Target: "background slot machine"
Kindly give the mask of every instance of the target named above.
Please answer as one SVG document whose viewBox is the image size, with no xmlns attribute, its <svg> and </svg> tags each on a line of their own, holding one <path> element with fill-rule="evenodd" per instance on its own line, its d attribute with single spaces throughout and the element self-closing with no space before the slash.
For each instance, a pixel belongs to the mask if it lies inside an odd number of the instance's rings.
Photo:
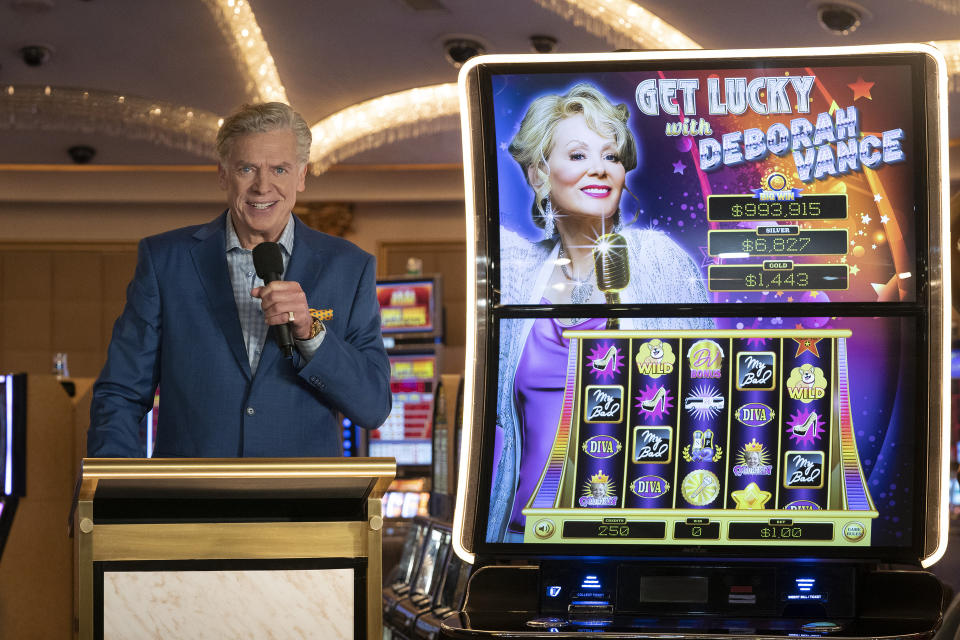
<svg viewBox="0 0 960 640">
<path fill-rule="evenodd" d="M 25 496 L 26 472 L 26 411 L 27 397 L 26 393 L 27 375 L 15 374 L 0 375 L 0 555 L 2 555 L 13 521 L 20 497 Z"/>
<path fill-rule="evenodd" d="M 452 522 L 457 488 L 457 466 L 462 422 L 460 418 L 462 410 L 463 376 L 458 374 L 444 374 L 440 378 L 435 399 L 432 438 L 431 487 L 429 510 L 431 516 L 446 522 Z"/>
<path fill-rule="evenodd" d="M 387 520 L 384 527 L 383 560 L 385 567 L 391 567 L 397 561 L 412 518 L 429 515 L 435 406 L 443 354 L 442 283 L 440 275 L 391 277 L 378 280 L 376 286 L 381 312 L 381 328 L 391 368 L 392 410 L 384 424 L 377 430 L 369 431 L 358 427 L 345 418 L 342 422 L 344 455 L 351 456 L 394 457 L 397 463 L 397 477 L 383 497 L 383 513 Z"/>
<path fill-rule="evenodd" d="M 932 635 L 947 591 L 927 568 L 945 551 L 949 420 L 949 268 L 943 59 L 932 47 L 914 45 L 833 49 L 480 57 L 460 71 L 468 234 L 476 238 L 467 264 L 476 283 L 468 326 L 463 455 L 452 546 L 476 568 L 463 614 L 442 622 L 448 637 L 544 632 L 764 634 Z"/>
</svg>

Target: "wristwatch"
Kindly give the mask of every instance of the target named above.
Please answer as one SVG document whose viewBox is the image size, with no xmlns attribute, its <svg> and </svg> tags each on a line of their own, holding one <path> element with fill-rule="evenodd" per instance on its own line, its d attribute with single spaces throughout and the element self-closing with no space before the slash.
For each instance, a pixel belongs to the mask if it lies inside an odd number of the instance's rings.
<svg viewBox="0 0 960 640">
<path fill-rule="evenodd" d="M 322 321 L 317 317 L 313 315 L 310 335 L 306 338 L 305 338 L 300 341 L 305 341 L 313 339 L 318 336 L 321 332 L 325 331 L 325 327 Z"/>
</svg>

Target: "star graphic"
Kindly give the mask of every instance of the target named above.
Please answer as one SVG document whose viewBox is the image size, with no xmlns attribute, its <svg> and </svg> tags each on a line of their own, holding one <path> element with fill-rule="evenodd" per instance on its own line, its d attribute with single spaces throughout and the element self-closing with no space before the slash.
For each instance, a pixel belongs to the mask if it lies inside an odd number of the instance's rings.
<svg viewBox="0 0 960 640">
<path fill-rule="evenodd" d="M 871 247 L 874 250 L 876 250 L 877 246 L 876 244 L 872 244 Z"/>
<path fill-rule="evenodd" d="M 795 299 L 791 296 L 788 296 L 786 301 L 792 303 L 794 300 Z M 798 324 L 796 328 L 800 329 L 802 326 Z"/>
<path fill-rule="evenodd" d="M 882 215 L 880 219 L 883 224 L 885 224 L 889 221 L 889 217 L 886 215 Z"/>
<path fill-rule="evenodd" d="M 845 255 L 841 257 L 840 262 L 842 263 L 846 263 L 847 259 L 847 256 Z"/>
<path fill-rule="evenodd" d="M 862 77 L 858 75 L 857 82 L 847 85 L 854 93 L 853 99 L 854 101 L 862 97 L 872 100 L 872 97 L 870 93 L 871 88 L 874 86 L 875 82 L 866 82 Z"/>
<path fill-rule="evenodd" d="M 771 492 L 761 490 L 755 482 L 751 482 L 747 487 L 741 490 L 731 491 L 731 498 L 736 502 L 736 509 L 764 509 L 766 503 L 772 496 Z"/>
<path fill-rule="evenodd" d="M 857 265 L 851 265 L 849 268 L 849 272 L 853 275 L 857 275 L 859 273 L 860 269 Z"/>
<path fill-rule="evenodd" d="M 798 343 L 797 351 L 794 357 L 799 357 L 803 352 L 811 352 L 815 357 L 820 358 L 816 344 L 823 338 L 793 338 L 794 341 Z"/>
<path fill-rule="evenodd" d="M 859 230 L 858 233 L 858 235 L 862 236 L 866 235 L 864 231 L 863 230 Z"/>
<path fill-rule="evenodd" d="M 683 175 L 686 165 L 682 161 L 678 160 L 677 162 L 673 163 L 673 173 L 675 174 L 679 173 L 679 174 Z"/>
<path fill-rule="evenodd" d="M 878 202 L 884 198 L 879 194 L 874 194 L 874 201 L 877 202 Z"/>
<path fill-rule="evenodd" d="M 868 214 L 861 214 L 861 222 L 864 224 L 869 224 L 872 220 Z"/>
<path fill-rule="evenodd" d="M 775 291 L 775 296 L 778 297 L 782 297 L 784 293 L 783 291 L 777 291 L 776 293 Z"/>
<path fill-rule="evenodd" d="M 701 252 L 702 258 L 700 265 L 701 268 L 707 267 L 708 265 L 715 264 L 721 264 L 720 259 L 709 256 L 707 252 L 708 248 L 707 246 L 698 246 L 699 251 Z"/>
</svg>

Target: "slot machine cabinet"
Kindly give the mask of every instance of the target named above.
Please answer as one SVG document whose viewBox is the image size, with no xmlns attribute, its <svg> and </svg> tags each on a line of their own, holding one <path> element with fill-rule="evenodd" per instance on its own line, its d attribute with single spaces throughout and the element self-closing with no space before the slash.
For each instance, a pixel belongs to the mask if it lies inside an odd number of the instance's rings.
<svg viewBox="0 0 960 640">
<path fill-rule="evenodd" d="M 949 414 L 950 274 L 944 66 L 940 52 L 924 44 L 841 48 L 475 57 L 460 75 L 467 209 L 470 290 L 463 446 L 452 548 L 475 567 L 463 608 L 440 624 L 443 638 L 530 637 L 591 632 L 604 637 L 688 636 L 755 636 L 930 637 L 938 626 L 947 590 L 926 569 L 945 553 Z"/>
<path fill-rule="evenodd" d="M 26 443 L 27 421 L 26 413 L 27 397 L 27 374 L 0 375 L 0 556 L 2 556 L 14 519 L 20 497 L 26 496 Z"/>
<path fill-rule="evenodd" d="M 432 517 L 448 522 L 452 522 L 457 486 L 457 465 L 459 446 L 459 416 L 461 411 L 463 376 L 458 374 L 443 374 L 437 387 L 432 434 L 431 491 L 429 510 Z"/>
<path fill-rule="evenodd" d="M 389 620 L 398 602 L 409 594 L 420 563 L 430 528 L 430 523 L 426 518 L 417 517 L 412 520 L 402 547 L 399 561 L 393 568 L 389 570 L 382 593 L 382 608 L 384 620 Z"/>
<path fill-rule="evenodd" d="M 468 581 L 472 570 L 472 566 L 463 562 L 459 557 L 450 550 L 449 555 L 442 579 L 436 592 L 432 607 L 418 618 L 415 623 L 413 637 L 423 640 L 436 640 L 440 635 L 442 621 L 449 617 L 456 615 L 462 606 Z"/>
<path fill-rule="evenodd" d="M 408 594 L 399 600 L 385 620 L 385 625 L 392 630 L 394 638 L 412 638 L 417 620 L 432 609 L 438 587 L 444 574 L 450 551 L 451 533 L 449 525 L 434 521 L 427 536 L 422 555 Z"/>
<path fill-rule="evenodd" d="M 398 480 L 392 491 L 422 492 L 424 497 L 421 515 L 426 515 L 433 445 L 432 438 L 435 398 L 442 368 L 444 328 L 442 306 L 442 279 L 439 275 L 390 277 L 378 280 L 376 286 L 381 312 L 381 329 L 391 368 L 391 389 L 393 396 L 393 408 L 385 423 L 374 431 L 360 429 L 344 420 L 345 451 L 350 440 L 350 449 L 361 455 L 395 457 L 398 465 Z"/>
</svg>

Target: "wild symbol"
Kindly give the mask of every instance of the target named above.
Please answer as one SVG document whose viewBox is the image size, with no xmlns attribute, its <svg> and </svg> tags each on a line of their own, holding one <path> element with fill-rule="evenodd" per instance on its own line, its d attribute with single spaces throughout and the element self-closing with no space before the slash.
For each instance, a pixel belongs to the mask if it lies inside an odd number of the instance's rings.
<svg viewBox="0 0 960 640">
<path fill-rule="evenodd" d="M 827 381 L 822 369 L 811 364 L 807 363 L 791 370 L 786 384 L 790 398 L 795 399 L 807 404 L 826 396 Z"/>
</svg>

